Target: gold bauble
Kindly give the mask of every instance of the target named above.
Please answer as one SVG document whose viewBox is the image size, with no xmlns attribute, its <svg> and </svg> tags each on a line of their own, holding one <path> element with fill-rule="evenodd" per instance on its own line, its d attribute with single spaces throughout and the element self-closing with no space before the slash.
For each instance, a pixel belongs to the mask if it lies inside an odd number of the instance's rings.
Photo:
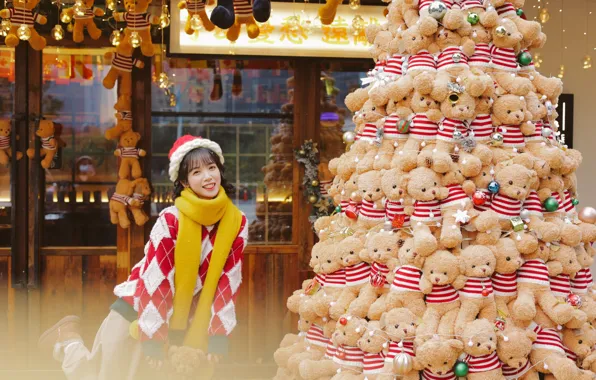
<svg viewBox="0 0 596 380">
<path fill-rule="evenodd" d="M 349 5 L 350 9 L 355 10 L 359 9 L 361 5 L 361 4 L 360 0 L 349 0 Z"/>
<path fill-rule="evenodd" d="M 26 41 L 30 39 L 31 35 L 31 31 L 29 27 L 27 25 L 23 24 L 17 29 L 17 35 L 20 40 L 22 40 Z"/>
<path fill-rule="evenodd" d="M 348 131 L 343 134 L 343 140 L 346 144 L 350 144 L 354 142 L 355 140 L 355 136 L 354 132 L 350 131 Z"/>
<path fill-rule="evenodd" d="M 583 222 L 587 223 L 592 224 L 596 223 L 596 210 L 592 207 L 585 207 L 580 211 L 579 215 L 579 219 Z"/>
<path fill-rule="evenodd" d="M 408 373 L 412 370 L 413 364 L 410 356 L 406 353 L 403 352 L 396 355 L 393 360 L 393 368 L 394 372 L 398 375 L 404 375 Z"/>
<path fill-rule="evenodd" d="M 498 26 L 495 30 L 495 34 L 500 37 L 503 37 L 507 35 L 507 29 L 503 26 Z"/>
<path fill-rule="evenodd" d="M 141 44 L 142 40 L 141 37 L 138 32 L 134 31 L 130 33 L 129 41 L 130 43 L 133 48 L 138 48 Z"/>
<path fill-rule="evenodd" d="M 111 33 L 110 38 L 110 42 L 113 46 L 117 46 L 120 44 L 121 40 L 121 35 L 120 31 L 116 30 L 115 30 Z"/>
<path fill-rule="evenodd" d="M 315 195 L 311 195 L 310 197 L 309 195 L 308 201 L 312 204 L 316 203 L 318 201 L 318 197 Z"/>
<path fill-rule="evenodd" d="M 58 41 L 62 40 L 64 36 L 64 31 L 61 25 L 60 24 L 56 24 L 53 28 L 52 31 L 52 35 L 55 40 Z"/>
<path fill-rule="evenodd" d="M 539 14 L 539 19 L 542 24 L 544 24 L 549 21 L 550 17 L 550 16 L 549 12 L 547 8 L 542 8 Z"/>
<path fill-rule="evenodd" d="M 319 186 L 319 181 L 317 180 L 312 180 L 311 184 L 314 188 L 315 187 Z"/>
<path fill-rule="evenodd" d="M 69 13 L 65 12 L 62 12 L 60 17 L 60 21 L 63 23 L 67 24 L 71 22 L 72 21 L 72 17 Z"/>
</svg>

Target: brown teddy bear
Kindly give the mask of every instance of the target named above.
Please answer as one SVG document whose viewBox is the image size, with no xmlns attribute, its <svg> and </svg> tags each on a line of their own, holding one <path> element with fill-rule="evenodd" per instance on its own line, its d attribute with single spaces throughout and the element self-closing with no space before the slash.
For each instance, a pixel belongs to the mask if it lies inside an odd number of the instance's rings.
<svg viewBox="0 0 596 380">
<path fill-rule="evenodd" d="M 385 217 L 384 194 L 382 190 L 382 173 L 379 171 L 369 171 L 358 176 L 358 192 L 362 198 L 362 202 L 359 212 L 357 227 L 360 230 L 365 231 L 385 221 Z"/>
<path fill-rule="evenodd" d="M 396 36 L 400 39 L 403 50 L 403 54 L 409 55 L 407 69 L 405 75 L 411 79 L 405 81 L 406 85 L 411 80 L 415 90 L 420 93 L 425 95 L 430 94 L 433 88 L 433 82 L 436 76 L 437 64 L 433 54 L 440 50 L 435 42 L 434 32 L 430 34 L 424 34 L 422 23 L 411 26 L 406 30 Z"/>
<path fill-rule="evenodd" d="M 459 295 L 456 289 L 462 288 L 466 281 L 466 277 L 461 275 L 458 258 L 448 251 L 440 250 L 426 258 L 423 268 L 423 274 L 419 283 L 421 291 L 425 294 L 426 308 L 421 326 L 418 328 L 416 341 L 418 345 L 428 339 L 434 334 L 438 334 L 441 336 L 453 336 L 456 319 L 458 315 L 461 303 Z"/>
<path fill-rule="evenodd" d="M 86 27 L 89 36 L 94 40 L 98 40 L 101 35 L 101 30 L 96 25 L 94 21 L 94 16 L 102 16 L 106 13 L 100 8 L 94 7 L 94 0 L 85 0 L 82 7 L 83 15 L 74 12 L 75 8 L 73 7 L 67 8 L 62 11 L 62 15 L 67 15 L 74 19 L 73 38 L 73 42 L 79 43 L 84 41 L 84 31 Z"/>
<path fill-rule="evenodd" d="M 371 380 L 385 380 L 391 371 L 391 363 L 386 361 L 386 356 L 384 349 L 387 345 L 389 339 L 386 333 L 381 329 L 379 321 L 369 321 L 366 325 L 365 332 L 362 337 L 358 340 L 357 345 L 364 353 L 362 375 Z M 352 375 L 356 379 L 361 379 L 363 376 L 345 374 L 343 378 L 350 379 Z"/>
<path fill-rule="evenodd" d="M 356 157 L 358 160 L 355 159 L 357 172 L 360 174 L 367 172 L 373 169 L 379 146 L 382 136 L 382 128 L 384 123 L 384 119 L 386 115 L 385 107 L 372 106 L 372 103 L 367 102 L 356 117 L 357 123 L 356 129 L 360 132 L 356 135 L 357 140 L 352 147 L 358 152 L 366 153 L 363 155 L 361 154 Z"/>
<path fill-rule="evenodd" d="M 546 97 L 540 99 L 536 93 L 530 92 L 525 96 L 527 108 L 532 116 L 531 120 L 535 127 L 535 132 L 525 138 L 526 147 L 527 151 L 547 162 L 550 168 L 556 170 L 561 168 L 564 158 L 564 152 L 557 146 L 553 144 L 549 137 L 553 134 L 552 129 L 544 127 L 543 119 L 547 116 L 547 108 L 543 102 Z"/>
<path fill-rule="evenodd" d="M 309 320 L 319 317 L 324 318 L 329 318 L 329 310 L 333 302 L 336 302 L 346 284 L 346 275 L 342 260 L 342 253 L 330 242 L 324 246 L 322 250 L 319 265 L 320 270 L 319 273 L 324 276 L 324 285 L 311 297 L 310 301 L 302 302 L 300 306 L 300 314 Z"/>
<path fill-rule="evenodd" d="M 568 358 L 581 364 L 581 368 L 594 372 L 596 369 L 596 351 L 592 350 L 596 342 L 594 335 L 589 333 L 593 328 L 590 324 L 586 323 L 577 329 L 564 329 L 563 332 L 562 341 L 564 345 L 564 349 Z"/>
<path fill-rule="evenodd" d="M 511 20 L 522 35 L 523 41 L 531 43 L 539 37 L 541 33 L 541 26 L 538 22 L 526 20 L 518 15 L 517 10 L 522 8 L 526 0 L 514 0 L 510 1 L 504 0 L 495 0 L 492 2 L 500 18 L 505 18 Z"/>
<path fill-rule="evenodd" d="M 397 355 L 403 353 L 407 354 L 412 360 L 412 368 L 408 373 L 400 374 L 404 379 L 415 380 L 419 378 L 419 371 L 423 369 L 420 363 L 416 360 L 416 356 L 414 348 L 414 340 L 419 323 L 419 317 L 406 308 L 393 308 L 382 315 L 379 323 L 380 327 L 385 333 L 389 340 L 385 347 L 385 365 L 391 364 Z M 385 373 L 392 373 L 392 371 L 386 367 Z"/>
<path fill-rule="evenodd" d="M 234 11 L 235 15 L 235 23 L 227 30 L 226 37 L 229 41 L 234 42 L 239 38 L 240 32 L 243 25 L 246 25 L 247 34 L 249 39 L 254 39 L 258 37 L 260 33 L 260 29 L 254 18 L 252 5 L 250 0 L 233 0 Z"/>
<path fill-rule="evenodd" d="M 146 155 L 146 151 L 136 147 L 141 137 L 139 133 L 133 132 L 132 130 L 121 134 L 119 141 L 120 147 L 114 151 L 114 155 L 121 158 L 121 161 L 119 169 L 119 179 L 128 179 L 130 178 L 135 179 L 141 177 L 142 173 L 139 161 L 139 157 L 143 157 Z"/>
<path fill-rule="evenodd" d="M 497 318 L 497 311 L 491 277 L 493 275 L 496 265 L 496 258 L 497 250 L 495 246 L 470 245 L 461 251 L 459 258 L 460 268 L 461 274 L 467 277 L 464 287 L 459 290 L 461 305 L 455 325 L 455 332 L 458 336 L 469 327 L 469 323 L 475 320 L 476 318 L 485 319 L 492 322 Z"/>
<path fill-rule="evenodd" d="M 551 99 L 556 99 L 563 93 L 563 84 L 562 80 L 556 77 L 546 77 L 536 71 L 533 59 L 528 65 L 520 67 L 519 75 L 527 78 L 531 81 L 537 92 L 546 96 Z M 542 32 L 540 37 L 537 39 L 538 45 L 536 48 L 542 48 L 546 40 L 546 35 Z M 527 48 L 523 48 L 520 52 L 530 54 Z"/>
<path fill-rule="evenodd" d="M 7 119 L 0 119 L 0 165 L 6 165 L 13 156 L 11 145 L 11 141 L 10 137 L 11 135 L 12 125 L 11 120 Z M 23 155 L 22 153 L 17 151 L 15 155 L 17 160 L 21 159 Z"/>
<path fill-rule="evenodd" d="M 134 66 L 140 68 L 144 67 L 143 61 L 137 59 L 133 59 L 132 54 L 125 54 L 118 52 L 107 52 L 103 55 L 107 62 L 111 62 L 111 67 L 103 81 L 103 86 L 107 89 L 112 89 L 116 85 L 116 81 L 120 82 L 118 88 L 120 94 L 117 102 L 114 108 L 119 111 L 126 111 L 130 110 L 130 106 L 132 94 L 132 70 Z"/>
<path fill-rule="evenodd" d="M 143 226 L 149 219 L 148 215 L 144 211 L 142 207 L 144 203 L 152 193 L 151 187 L 149 181 L 145 178 L 139 178 L 132 181 L 131 186 L 134 186 L 134 190 L 131 198 L 138 200 L 138 204 L 130 205 L 130 209 L 134 219 L 135 223 L 139 226 Z"/>
<path fill-rule="evenodd" d="M 122 111 L 120 112 L 116 112 L 115 114 L 117 121 L 115 126 L 106 130 L 105 134 L 105 138 L 109 140 L 114 139 L 118 139 L 122 134 L 131 130 L 133 121 L 132 117 L 132 113 L 129 111 Z"/>
<path fill-rule="evenodd" d="M 140 207 L 140 201 L 131 197 L 133 193 L 136 185 L 131 181 L 127 179 L 120 179 L 116 185 L 115 191 L 109 202 L 111 224 L 119 225 L 122 228 L 127 229 L 130 225 L 130 221 L 127 214 L 127 206 Z"/>
<path fill-rule="evenodd" d="M 39 51 L 44 49 L 47 43 L 45 38 L 39 35 L 39 34 L 34 27 L 34 22 L 44 26 L 47 22 L 47 18 L 39 13 L 33 13 L 33 9 L 37 6 L 40 1 L 38 0 L 16 0 L 12 2 L 12 7 L 7 8 L 0 10 L 0 17 L 1 17 L 10 21 L 10 29 L 4 40 L 7 47 L 14 48 L 19 44 L 20 40 L 18 36 L 18 29 L 24 25 L 28 28 L 30 35 L 28 42 L 33 49 Z"/>
<path fill-rule="evenodd" d="M 534 380 L 538 380 L 538 375 L 532 364 L 528 358 L 532 349 L 532 345 L 536 338 L 536 333 L 530 330 L 519 328 L 513 323 L 507 322 L 503 330 L 497 330 L 497 353 L 502 364 L 502 372 L 506 379 Z"/>
<path fill-rule="evenodd" d="M 424 295 L 420 289 L 420 279 L 425 258 L 417 253 L 414 248 L 414 242 L 413 238 L 407 238 L 398 251 L 398 257 L 401 265 L 395 268 L 394 272 L 393 281 L 386 299 L 387 312 L 397 308 L 406 308 L 418 317 L 422 318 L 426 309 L 426 305 L 424 301 Z"/>
<path fill-rule="evenodd" d="M 454 339 L 441 339 L 438 337 L 427 340 L 424 344 L 417 347 L 416 352 L 416 360 L 423 369 L 422 376 L 423 379 L 434 379 L 438 378 L 445 379 L 455 379 L 456 377 L 453 371 L 453 367 L 456 361 L 464 349 L 464 345 L 460 340 Z"/>
<path fill-rule="evenodd" d="M 544 221 L 543 206 L 537 192 L 540 180 L 536 177 L 535 177 L 528 195 L 523 204 L 524 222 L 527 224 L 530 231 L 534 231 L 541 240 L 549 243 L 560 239 L 560 234 L 561 232 L 558 225 Z"/>
<path fill-rule="evenodd" d="M 510 94 L 500 96 L 497 95 L 492 107 L 492 120 L 497 132 L 502 136 L 502 144 L 493 150 L 495 164 L 511 159 L 520 150 L 525 147 L 525 140 L 524 136 L 529 136 L 535 132 L 535 126 L 529 122 L 532 118 L 532 114 L 527 109 L 525 99 L 526 98 Z"/>
<path fill-rule="evenodd" d="M 186 9 L 188 12 L 188 14 L 184 29 L 185 33 L 188 35 L 192 35 L 196 32 L 191 26 L 191 22 L 192 18 L 196 15 L 200 19 L 202 27 L 207 31 L 211 31 L 215 29 L 215 25 L 211 22 L 206 12 L 206 1 L 202 0 L 185 0 L 178 2 L 177 6 L 179 10 Z"/>
<path fill-rule="evenodd" d="M 214 366 L 212 361 L 207 360 L 207 355 L 201 350 L 186 346 L 170 346 L 168 352 L 168 361 L 171 368 L 171 372 L 169 379 L 177 379 L 188 380 L 196 378 L 199 376 L 201 378 L 207 379 L 211 378 L 214 372 Z"/>
<path fill-rule="evenodd" d="M 467 354 L 464 360 L 468 365 L 468 370 L 467 379 L 472 380 L 480 379 L 482 380 L 503 379 L 500 361 L 497 352 L 497 336 L 494 330 L 494 324 L 485 319 L 476 319 L 466 325 L 463 333 L 462 340 L 464 344 L 464 352 Z"/>
<path fill-rule="evenodd" d="M 60 137 L 62 126 L 61 124 L 56 124 L 49 120 L 43 119 L 39 121 L 39 125 L 35 134 L 40 138 L 41 142 L 40 157 L 42 157 L 41 166 L 45 169 L 50 168 L 53 160 L 58 148 L 66 146 Z M 26 150 L 27 156 L 32 160 L 35 156 L 35 149 L 31 148 Z"/>
<path fill-rule="evenodd" d="M 126 22 L 126 27 L 124 30 L 124 35 L 121 42 L 118 46 L 117 51 L 120 55 L 127 56 L 132 56 L 134 48 L 130 41 L 132 33 L 136 33 L 140 39 L 140 46 L 142 54 L 147 57 L 152 57 L 154 54 L 154 49 L 151 38 L 151 25 L 155 25 L 159 24 L 159 17 L 152 15 L 147 11 L 152 0 L 139 0 L 135 1 L 129 0 L 124 1 L 125 12 L 113 12 L 114 21 L 121 22 Z"/>
<path fill-rule="evenodd" d="M 523 265 L 523 260 L 513 241 L 507 238 L 500 238 L 496 245 L 495 255 L 496 261 L 495 270 L 491 278 L 497 312 L 508 316 L 510 315 L 509 304 L 517 298 L 517 270 Z"/>
<path fill-rule="evenodd" d="M 344 188 L 342 189 L 340 193 L 342 197 L 348 197 L 347 202 L 348 206 L 342 209 L 343 214 L 349 218 L 347 219 L 353 220 L 358 217 L 358 213 L 360 209 L 362 201 L 362 197 L 360 192 L 358 192 L 358 177 L 359 177 L 357 173 L 353 173 L 344 184 Z"/>
<path fill-rule="evenodd" d="M 410 118 L 412 114 L 411 106 L 412 96 L 410 94 L 400 99 L 389 98 L 386 107 L 386 112 L 388 116 L 384 119 L 382 140 L 373 165 L 373 170 L 390 169 L 395 150 L 400 151 L 409 137 L 409 130 Z"/>
<path fill-rule="evenodd" d="M 393 228 L 400 228 L 404 226 L 408 226 L 410 221 L 410 216 L 405 213 L 405 205 L 412 205 L 412 200 L 407 194 L 403 180 L 403 173 L 396 168 L 382 172 L 381 188 L 385 196 L 384 206 L 386 214 L 386 220 L 391 221 Z"/>
</svg>

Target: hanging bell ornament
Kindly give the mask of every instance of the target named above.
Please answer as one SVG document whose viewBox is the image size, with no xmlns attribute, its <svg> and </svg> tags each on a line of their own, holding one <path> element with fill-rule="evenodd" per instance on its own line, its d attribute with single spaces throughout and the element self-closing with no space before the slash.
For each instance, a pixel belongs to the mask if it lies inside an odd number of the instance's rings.
<svg viewBox="0 0 596 380">
<path fill-rule="evenodd" d="M 539 14 L 539 19 L 542 24 L 544 24 L 549 21 L 550 17 L 550 16 L 549 12 L 547 8 L 542 8 Z"/>
<path fill-rule="evenodd" d="M 524 220 L 525 220 L 529 219 L 531 215 L 529 210 L 525 209 L 522 209 L 520 213 L 520 218 Z"/>
<path fill-rule="evenodd" d="M 200 15 L 194 14 L 196 15 L 193 15 L 190 21 L 190 26 L 192 30 L 196 32 L 197 31 L 201 30 L 203 28 L 203 24 L 199 16 Z"/>
<path fill-rule="evenodd" d="M 582 304 L 582 300 L 580 296 L 576 294 L 570 293 L 569 295 L 568 293 L 566 300 L 568 304 L 576 308 L 581 308 Z"/>
<path fill-rule="evenodd" d="M 469 12 L 467 17 L 467 21 L 472 25 L 476 25 L 480 20 L 480 18 L 478 14 L 473 12 Z"/>
<path fill-rule="evenodd" d="M 584 207 L 580 212 L 578 216 L 581 221 L 587 223 L 592 224 L 596 223 L 596 210 L 592 207 Z"/>
<path fill-rule="evenodd" d="M 507 34 L 507 29 L 503 26 L 498 26 L 495 30 L 495 34 L 500 37 L 505 37 Z"/>
<path fill-rule="evenodd" d="M 168 73 L 163 72 L 159 74 L 158 79 L 159 88 L 164 89 L 168 87 L 169 87 L 169 78 L 167 74 Z"/>
<path fill-rule="evenodd" d="M 60 16 L 60 21 L 63 23 L 67 24 L 71 22 L 72 21 L 72 17 L 70 14 L 70 13 L 63 11 Z"/>
<path fill-rule="evenodd" d="M 163 5 L 162 8 L 162 12 L 160 15 L 159 22 L 160 26 L 162 29 L 168 27 L 170 24 L 170 16 L 169 12 L 168 7 L 167 5 Z"/>
<path fill-rule="evenodd" d="M 349 5 L 350 9 L 354 10 L 358 10 L 360 8 L 361 4 L 360 0 L 350 0 L 349 3 Z"/>
<path fill-rule="evenodd" d="M 495 194 L 499 192 L 500 186 L 498 182 L 494 180 L 493 180 L 488 184 L 487 189 L 493 194 Z"/>
<path fill-rule="evenodd" d="M 64 35 L 64 31 L 61 25 L 60 24 L 56 24 L 52 29 L 51 33 L 52 33 L 53 38 L 57 41 L 59 41 L 63 39 Z"/>
<path fill-rule="evenodd" d="M 337 207 L 336 205 L 335 212 L 337 213 L 341 213 L 342 209 L 340 205 L 338 205 Z"/>
<path fill-rule="evenodd" d="M 481 295 L 484 297 L 488 297 L 490 295 L 490 291 L 488 289 L 484 288 L 483 288 L 481 292 Z"/>
<path fill-rule="evenodd" d="M 348 131 L 344 133 L 342 138 L 343 138 L 344 143 L 349 144 L 353 143 L 355 140 L 355 136 L 354 132 L 350 131 Z"/>
<path fill-rule="evenodd" d="M 517 61 L 522 67 L 529 66 L 532 62 L 532 55 L 528 52 L 521 52 L 517 57 Z"/>
<path fill-rule="evenodd" d="M 121 40 L 121 35 L 120 31 L 116 30 L 114 30 L 111 34 L 109 39 L 111 44 L 114 46 L 118 46 L 120 44 Z"/>
<path fill-rule="evenodd" d="M 464 377 L 468 375 L 469 369 L 467 363 L 460 361 L 459 361 L 455 364 L 454 368 L 454 372 L 455 376 L 460 377 Z"/>
<path fill-rule="evenodd" d="M 316 180 L 312 180 L 311 185 L 311 186 L 315 187 L 319 186 L 319 181 L 315 179 Z"/>
<path fill-rule="evenodd" d="M 310 195 L 308 199 L 311 204 L 313 204 L 317 202 L 318 201 L 318 197 L 315 195 Z"/>
<path fill-rule="evenodd" d="M 482 191 L 476 191 L 473 195 L 472 199 L 475 206 L 481 206 L 485 204 L 487 200 L 487 195 Z"/>
<path fill-rule="evenodd" d="M 461 140 L 463 138 L 463 134 L 460 130 L 456 129 L 453 133 L 453 139 L 456 140 Z"/>
<path fill-rule="evenodd" d="M 6 19 L 4 21 L 3 19 L 0 25 L 0 35 L 3 36 L 7 36 L 10 31 L 11 27 L 11 23 L 10 20 Z"/>
<path fill-rule="evenodd" d="M 29 27 L 27 25 L 23 24 L 17 29 L 17 35 L 20 40 L 22 40 L 26 41 L 30 39 L 31 35 L 31 31 Z"/>
<path fill-rule="evenodd" d="M 543 206 L 547 212 L 554 212 L 558 210 L 559 206 L 559 202 L 553 197 L 548 197 L 544 202 Z"/>
<path fill-rule="evenodd" d="M 130 36 L 129 38 L 129 42 L 133 48 L 137 48 L 140 47 L 142 39 L 141 38 L 138 32 L 134 31 L 132 31 Z"/>
<path fill-rule="evenodd" d="M 407 374 L 412 371 L 413 365 L 411 357 L 407 353 L 401 352 L 396 355 L 393 360 L 393 370 L 397 375 L 402 376 Z"/>
<path fill-rule="evenodd" d="M 339 319 L 339 323 L 344 326 L 347 325 L 348 320 L 347 319 L 346 317 L 342 317 Z"/>
<path fill-rule="evenodd" d="M 106 2 L 106 6 L 109 10 L 114 11 L 116 8 L 116 0 L 107 0 Z"/>
<path fill-rule="evenodd" d="M 431 3 L 428 9 L 429 15 L 437 20 L 441 20 L 445 15 L 447 13 L 448 9 L 444 2 L 442 1 L 436 0 Z"/>
<path fill-rule="evenodd" d="M 501 146 L 503 143 L 504 138 L 502 134 L 498 132 L 495 132 L 491 134 L 491 145 L 494 146 Z"/>
</svg>

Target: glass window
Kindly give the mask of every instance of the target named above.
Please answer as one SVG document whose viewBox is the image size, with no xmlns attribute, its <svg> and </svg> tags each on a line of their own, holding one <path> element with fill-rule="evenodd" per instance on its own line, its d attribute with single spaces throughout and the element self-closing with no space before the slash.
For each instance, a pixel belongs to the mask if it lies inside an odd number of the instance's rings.
<svg viewBox="0 0 596 380">
<path fill-rule="evenodd" d="M 42 115 L 55 123 L 56 129 L 55 136 L 61 143 L 51 167 L 45 170 L 46 185 L 45 206 L 45 216 L 42 241 L 42 246 L 116 246 L 116 229 L 110 222 L 108 200 L 116 185 L 118 166 L 114 151 L 118 142 L 105 139 L 104 134 L 107 129 L 113 127 L 116 121 L 113 107 L 117 99 L 116 89 L 106 90 L 101 83 L 111 66 L 103 63 L 104 49 L 60 50 L 56 48 L 46 48 L 43 55 Z"/>
<path fill-rule="evenodd" d="M 255 244 L 287 244 L 292 241 L 293 139 L 293 124 L 292 71 L 287 61 L 195 61 L 184 59 L 170 59 L 162 63 L 157 56 L 154 62 L 154 83 L 152 89 L 152 146 L 151 179 L 154 190 L 152 208 L 152 220 L 156 218 L 160 211 L 173 203 L 171 192 L 173 186 L 168 178 L 168 151 L 177 137 L 187 134 L 206 137 L 215 141 L 221 145 L 225 158 L 226 178 L 236 186 L 235 203 L 247 216 L 249 223 L 250 243 Z M 168 90 L 176 97 L 175 105 L 159 85 L 158 79 L 163 67 L 174 85 Z"/>
<path fill-rule="evenodd" d="M 6 126 L 12 123 L 14 101 L 15 79 L 15 64 L 14 49 L 4 48 L 0 48 L 0 139 L 6 139 Z M 10 175 L 11 169 L 10 162 L 6 165 L 0 164 L 0 247 L 11 247 L 11 186 Z M 0 140 L 1 145 L 11 141 Z"/>
</svg>

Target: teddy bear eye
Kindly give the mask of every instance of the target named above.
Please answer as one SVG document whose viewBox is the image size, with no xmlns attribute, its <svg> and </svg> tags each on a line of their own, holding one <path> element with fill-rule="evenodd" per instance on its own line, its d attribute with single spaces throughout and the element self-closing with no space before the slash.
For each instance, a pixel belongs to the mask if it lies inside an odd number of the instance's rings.
<svg viewBox="0 0 596 380">
<path fill-rule="evenodd" d="M 511 36 L 511 33 L 506 34 L 509 36 Z"/>
<path fill-rule="evenodd" d="M 374 251 L 375 253 L 378 252 L 378 249 L 375 248 Z"/>
<path fill-rule="evenodd" d="M 391 248 L 387 248 L 387 251 L 390 252 L 391 252 Z"/>
<path fill-rule="evenodd" d="M 446 361 L 442 364 L 446 365 L 448 362 Z"/>
<path fill-rule="evenodd" d="M 444 272 L 444 275 L 447 275 L 447 272 Z"/>
<path fill-rule="evenodd" d="M 428 367 L 431 368 L 433 366 L 430 364 L 428 364 Z"/>
<path fill-rule="evenodd" d="M 370 339 L 367 339 L 367 342 L 370 343 Z"/>
<path fill-rule="evenodd" d="M 433 274 L 435 272 L 432 270 L 431 269 L 430 274 Z"/>
<path fill-rule="evenodd" d="M 572 264 L 572 260 L 569 260 L 569 264 Z"/>
<path fill-rule="evenodd" d="M 345 330 L 343 333 L 344 337 L 346 334 Z"/>
<path fill-rule="evenodd" d="M 421 190 L 422 192 L 426 192 L 426 188 L 422 188 Z"/>
<path fill-rule="evenodd" d="M 509 359 L 511 359 L 509 360 L 513 359 L 512 355 Z"/>
<path fill-rule="evenodd" d="M 473 265 L 472 264 L 472 268 L 475 268 L 477 266 Z"/>
<path fill-rule="evenodd" d="M 395 189 L 397 188 L 397 185 L 393 185 L 392 188 Z"/>
<path fill-rule="evenodd" d="M 402 100 L 405 101 L 407 100 L 407 96 L 405 96 L 405 98 L 404 96 Z"/>
<path fill-rule="evenodd" d="M 397 330 L 399 328 L 399 324 L 396 324 L 395 327 Z"/>
<path fill-rule="evenodd" d="M 492 341 L 493 340 L 492 337 L 489 337 L 489 340 Z"/>
<path fill-rule="evenodd" d="M 376 192 L 380 192 L 380 189 L 378 188 L 377 187 Z"/>
<path fill-rule="evenodd" d="M 508 181 L 509 185 L 513 185 L 513 181 L 509 181 L 509 183 Z"/>
<path fill-rule="evenodd" d="M 437 182 L 434 182 L 434 186 L 437 186 Z"/>
<path fill-rule="evenodd" d="M 434 102 L 436 103 L 434 104 L 439 105 L 439 102 L 437 101 Z"/>
<path fill-rule="evenodd" d="M 425 99 L 426 98 L 422 97 L 421 96 L 420 101 L 424 101 Z"/>
<path fill-rule="evenodd" d="M 482 345 L 479 343 L 477 343 L 477 347 L 480 347 Z M 345 336 L 345 333 L 344 334 Z"/>
<path fill-rule="evenodd" d="M 376 109 L 376 107 L 372 107 L 372 111 L 375 111 Z"/>
<path fill-rule="evenodd" d="M 583 340 L 579 340 L 578 343 L 578 344 L 582 344 L 583 342 Z"/>
<path fill-rule="evenodd" d="M 416 37 L 412 37 L 412 41 L 415 41 L 416 39 Z"/>
<path fill-rule="evenodd" d="M 326 260 L 328 261 L 326 262 L 330 264 L 331 262 L 331 260 Z"/>
<path fill-rule="evenodd" d="M 510 257 L 506 257 L 506 261 L 510 261 L 512 259 Z"/>
<path fill-rule="evenodd" d="M 511 110 L 508 110 L 507 113 L 510 114 L 511 112 Z"/>
<path fill-rule="evenodd" d="M 485 264 L 488 266 L 490 266 L 490 263 L 488 262 Z"/>
<path fill-rule="evenodd" d="M 354 254 L 354 251 L 350 251 L 350 254 Z"/>
<path fill-rule="evenodd" d="M 409 247 L 407 250 L 406 248 L 406 252 L 409 252 L 410 251 Z M 431 272 L 432 274 L 432 271 Z"/>
<path fill-rule="evenodd" d="M 486 176 L 486 173 L 484 172 L 481 174 L 484 176 Z"/>
<path fill-rule="evenodd" d="M 315 257 L 317 260 L 319 258 L 317 254 Z"/>
<path fill-rule="evenodd" d="M 455 108 L 456 104 L 454 102 L 452 105 L 452 108 Z"/>
<path fill-rule="evenodd" d="M 366 190 L 362 190 L 364 194 L 365 192 L 366 194 Z"/>
<path fill-rule="evenodd" d="M 525 185 L 523 186 L 524 190 L 527 186 Z"/>
<path fill-rule="evenodd" d="M 546 177 L 549 179 L 547 180 L 551 180 L 551 177 L 550 176 Z"/>
</svg>

